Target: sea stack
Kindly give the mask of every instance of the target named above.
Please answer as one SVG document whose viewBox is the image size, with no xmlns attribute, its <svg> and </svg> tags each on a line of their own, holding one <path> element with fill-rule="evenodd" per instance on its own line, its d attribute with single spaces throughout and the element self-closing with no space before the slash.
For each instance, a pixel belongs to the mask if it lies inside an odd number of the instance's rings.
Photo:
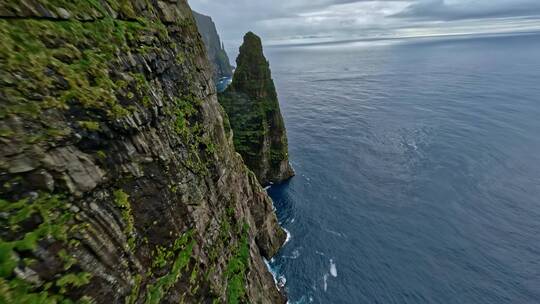
<svg viewBox="0 0 540 304">
<path fill-rule="evenodd" d="M 282 117 L 274 83 L 272 79 L 269 64 L 263 53 L 261 38 L 249 31 L 244 37 L 243 44 L 240 48 L 237 64 L 232 83 L 226 91 L 219 96 L 219 100 L 229 117 L 234 136 L 235 149 L 240 153 L 249 169 L 253 171 L 262 185 L 266 185 L 283 182 L 295 175 L 288 159 L 288 145 L 285 125 Z"/>
</svg>

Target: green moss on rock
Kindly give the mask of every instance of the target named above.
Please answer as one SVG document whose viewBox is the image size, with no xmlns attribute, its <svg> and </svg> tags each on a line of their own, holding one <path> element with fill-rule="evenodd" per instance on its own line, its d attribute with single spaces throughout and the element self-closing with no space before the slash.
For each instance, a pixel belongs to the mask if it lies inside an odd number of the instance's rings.
<svg viewBox="0 0 540 304">
<path fill-rule="evenodd" d="M 278 183 L 290 178 L 294 173 L 288 161 L 288 146 L 285 126 L 281 114 L 275 86 L 271 76 L 269 64 L 263 53 L 262 43 L 259 37 L 250 32 L 245 35 L 237 60 L 237 64 L 232 83 L 226 91 L 219 95 L 219 100 L 227 113 L 233 131 L 235 148 L 242 156 L 246 164 L 256 175 L 261 184 Z"/>
<path fill-rule="evenodd" d="M 246 280 L 245 282 L 246 272 L 249 267 L 249 236 L 248 234 L 249 226 L 245 223 L 242 228 L 241 238 L 234 251 L 233 257 L 229 260 L 226 271 L 227 277 L 227 303 L 234 304 L 242 303 L 245 301 L 246 293 Z"/>
<path fill-rule="evenodd" d="M 69 204 L 60 196 L 41 193 L 37 198 L 14 201 L 0 200 L 0 213 L 4 214 L 0 223 L 4 227 L 9 227 L 9 234 L 3 234 L 0 239 L 0 303 L 58 303 L 67 300 L 64 295 L 70 287 L 80 287 L 88 284 L 91 274 L 79 271 L 71 271 L 72 266 L 77 262 L 64 251 L 60 251 L 59 256 L 64 263 L 64 274 L 54 280 L 55 289 L 51 283 L 43 284 L 22 279 L 14 276 L 15 268 L 24 267 L 19 270 L 32 269 L 32 263 L 25 266 L 20 265 L 20 255 L 26 253 L 34 251 L 38 247 L 38 242 L 61 243 L 66 245 L 76 232 L 82 231 L 85 227 L 76 221 L 73 214 L 69 210 Z M 34 229 L 27 229 L 31 225 Z"/>
<path fill-rule="evenodd" d="M 134 222 L 131 205 L 129 201 L 129 195 L 124 192 L 122 189 L 114 191 L 114 201 L 116 206 L 121 209 L 123 221 L 125 226 L 124 230 L 124 234 L 128 237 L 127 244 L 129 249 L 133 250 L 135 246 L 136 237 L 135 233 Z"/>
<path fill-rule="evenodd" d="M 154 266 L 160 268 L 165 266 L 172 256 L 177 256 L 172 260 L 174 261 L 171 268 L 167 274 L 159 278 L 151 285 L 147 286 L 146 299 L 146 304 L 155 304 L 159 303 L 166 292 L 177 283 L 177 282 L 185 272 L 191 258 L 193 249 L 195 242 L 193 238 L 193 230 L 191 230 L 175 241 L 170 251 L 163 250 L 163 248 L 159 248 L 157 251 L 156 257 L 153 263 Z"/>
</svg>

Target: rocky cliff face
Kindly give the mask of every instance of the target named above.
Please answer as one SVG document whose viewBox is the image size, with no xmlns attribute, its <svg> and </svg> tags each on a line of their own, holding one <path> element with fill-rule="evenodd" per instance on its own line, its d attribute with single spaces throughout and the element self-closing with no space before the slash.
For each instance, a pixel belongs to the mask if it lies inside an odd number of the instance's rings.
<svg viewBox="0 0 540 304">
<path fill-rule="evenodd" d="M 234 149 L 231 131 L 216 97 L 211 71 L 190 10 L 185 0 L 97 0 L 89 1 L 37 0 L 18 1 L 0 0 L 0 213 L 0 303 L 57 303 L 68 300 L 85 303 L 284 303 L 260 255 L 270 258 L 286 239 L 272 210 L 272 203 Z"/>
<path fill-rule="evenodd" d="M 224 77 L 231 77 L 233 74 L 232 67 L 227 54 L 223 47 L 215 25 L 211 17 L 200 14 L 196 12 L 193 12 L 197 26 L 205 44 L 209 59 L 213 66 L 214 70 L 214 81 Z"/>
<path fill-rule="evenodd" d="M 233 131 L 235 147 L 242 156 L 246 164 L 256 175 L 259 181 L 264 185 L 271 183 L 278 183 L 288 179 L 295 174 L 288 161 L 288 146 L 285 126 L 281 113 L 274 83 L 272 79 L 269 64 L 264 56 L 261 39 L 251 32 L 246 34 L 237 59 L 237 68 L 234 74 L 233 81 L 227 90 L 219 96 L 219 100 L 228 114 Z"/>
</svg>

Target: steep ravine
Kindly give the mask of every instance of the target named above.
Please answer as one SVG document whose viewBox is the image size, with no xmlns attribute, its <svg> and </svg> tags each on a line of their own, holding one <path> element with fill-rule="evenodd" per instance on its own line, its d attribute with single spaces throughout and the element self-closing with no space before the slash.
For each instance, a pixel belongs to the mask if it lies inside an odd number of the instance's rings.
<svg viewBox="0 0 540 304">
<path fill-rule="evenodd" d="M 98 0 L 88 1 L 38 0 L 16 1 L 0 0 L 0 198 L 0 303 L 58 303 L 68 301 L 86 303 L 285 303 L 261 257 L 271 258 L 286 239 L 272 209 L 272 202 L 235 150 L 229 125 L 217 100 L 210 67 L 190 9 L 185 0 Z"/>
</svg>

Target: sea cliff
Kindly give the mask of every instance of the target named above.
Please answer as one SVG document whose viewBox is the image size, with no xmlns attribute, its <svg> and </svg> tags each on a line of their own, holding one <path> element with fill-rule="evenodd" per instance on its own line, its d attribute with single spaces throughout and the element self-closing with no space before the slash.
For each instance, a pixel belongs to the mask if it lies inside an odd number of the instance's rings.
<svg viewBox="0 0 540 304">
<path fill-rule="evenodd" d="M 218 34 L 216 26 L 211 17 L 193 11 L 197 26 L 201 35 L 207 51 L 208 56 L 214 70 L 214 80 L 217 81 L 225 77 L 231 77 L 233 74 L 233 70 L 223 44 Z"/>
<path fill-rule="evenodd" d="M 185 0 L 109 0 L 81 1 L 42 0 L 14 1 L 0 0 L 0 162 L 0 302 L 5 303 L 181 303 L 284 303 L 285 299 L 277 289 L 262 260 L 276 253 L 285 240 L 285 232 L 279 227 L 270 199 L 235 150 L 227 117 L 217 100 L 212 72 L 190 8 Z"/>
</svg>

